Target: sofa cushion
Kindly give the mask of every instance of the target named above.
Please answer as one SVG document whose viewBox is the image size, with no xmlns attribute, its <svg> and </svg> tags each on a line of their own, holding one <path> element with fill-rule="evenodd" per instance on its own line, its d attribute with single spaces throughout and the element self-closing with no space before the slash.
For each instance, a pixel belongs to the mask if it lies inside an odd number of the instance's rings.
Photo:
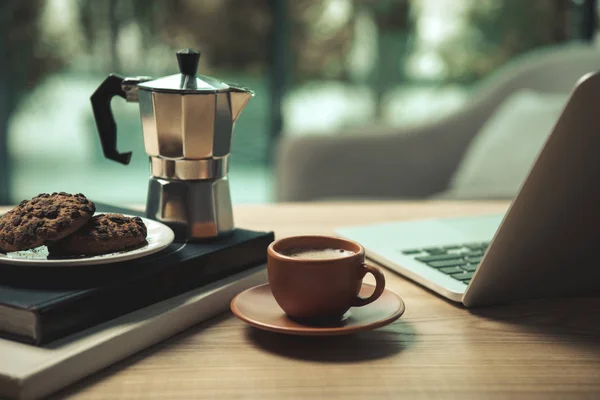
<svg viewBox="0 0 600 400">
<path fill-rule="evenodd" d="M 497 109 L 492 116 L 482 127 L 471 143 L 451 180 L 449 190 L 439 197 L 461 199 L 511 198 L 515 196 L 563 109 L 570 94 L 542 93 L 526 90 L 522 90 L 508 97 Z"/>
</svg>

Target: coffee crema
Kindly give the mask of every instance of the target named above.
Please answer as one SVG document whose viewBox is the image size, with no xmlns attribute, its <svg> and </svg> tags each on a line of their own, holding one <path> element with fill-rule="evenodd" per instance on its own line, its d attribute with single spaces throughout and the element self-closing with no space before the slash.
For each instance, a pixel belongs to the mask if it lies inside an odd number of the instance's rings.
<svg viewBox="0 0 600 400">
<path fill-rule="evenodd" d="M 293 248 L 280 252 L 285 256 L 298 259 L 315 260 L 324 260 L 342 258 L 350 256 L 356 254 L 352 251 L 343 249 L 326 248 L 322 249 L 308 248 Z"/>
</svg>

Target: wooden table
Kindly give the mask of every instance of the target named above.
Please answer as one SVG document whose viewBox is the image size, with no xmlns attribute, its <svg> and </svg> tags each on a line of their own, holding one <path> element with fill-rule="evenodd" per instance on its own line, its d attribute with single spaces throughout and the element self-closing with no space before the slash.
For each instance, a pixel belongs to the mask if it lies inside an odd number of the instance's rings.
<svg viewBox="0 0 600 400">
<path fill-rule="evenodd" d="M 105 370 L 59 393 L 56 398 L 69 397 L 87 399 L 173 399 L 218 398 L 252 399 L 359 398 L 472 398 L 476 399 L 519 398 L 531 399 L 600 398 L 600 298 L 586 298 L 546 301 L 492 308 L 472 312 L 450 303 L 390 271 L 386 271 L 388 288 L 401 295 L 408 307 L 404 316 L 396 323 L 378 330 L 349 337 L 315 338 L 290 337 L 255 330 L 228 314 L 199 325 Z M 278 237 L 308 233 L 329 234 L 339 225 L 417 218 L 480 214 L 506 210 L 507 203 L 438 202 L 390 203 L 364 203 L 253 205 L 236 207 L 235 214 L 237 226 L 275 231 Z"/>
</svg>

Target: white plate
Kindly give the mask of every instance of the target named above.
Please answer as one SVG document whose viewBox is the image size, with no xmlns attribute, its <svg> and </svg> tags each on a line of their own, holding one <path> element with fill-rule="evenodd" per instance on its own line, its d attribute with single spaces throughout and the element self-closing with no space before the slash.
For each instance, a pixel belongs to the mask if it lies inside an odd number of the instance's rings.
<svg viewBox="0 0 600 400">
<path fill-rule="evenodd" d="M 164 249 L 174 241 L 174 232 L 167 226 L 157 221 L 144 218 L 142 219 L 147 228 L 147 244 L 141 247 L 135 249 L 95 256 L 85 257 L 48 258 L 48 250 L 44 245 L 37 248 L 25 251 L 6 253 L 0 253 L 0 264 L 5 264 L 31 266 L 65 267 L 113 263 L 139 258 L 152 254 Z"/>
</svg>

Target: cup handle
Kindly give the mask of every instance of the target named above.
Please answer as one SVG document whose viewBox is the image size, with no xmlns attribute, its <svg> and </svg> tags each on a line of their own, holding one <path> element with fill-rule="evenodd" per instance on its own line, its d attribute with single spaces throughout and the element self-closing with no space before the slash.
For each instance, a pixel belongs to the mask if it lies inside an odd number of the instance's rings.
<svg viewBox="0 0 600 400">
<path fill-rule="evenodd" d="M 374 277 L 376 281 L 376 286 L 374 292 L 368 297 L 364 298 L 358 295 L 352 306 L 358 307 L 367 305 L 376 300 L 380 297 L 383 292 L 385 288 L 385 278 L 383 274 L 379 268 L 363 263 L 362 267 L 366 270 L 365 273 L 371 273 Z"/>
</svg>

